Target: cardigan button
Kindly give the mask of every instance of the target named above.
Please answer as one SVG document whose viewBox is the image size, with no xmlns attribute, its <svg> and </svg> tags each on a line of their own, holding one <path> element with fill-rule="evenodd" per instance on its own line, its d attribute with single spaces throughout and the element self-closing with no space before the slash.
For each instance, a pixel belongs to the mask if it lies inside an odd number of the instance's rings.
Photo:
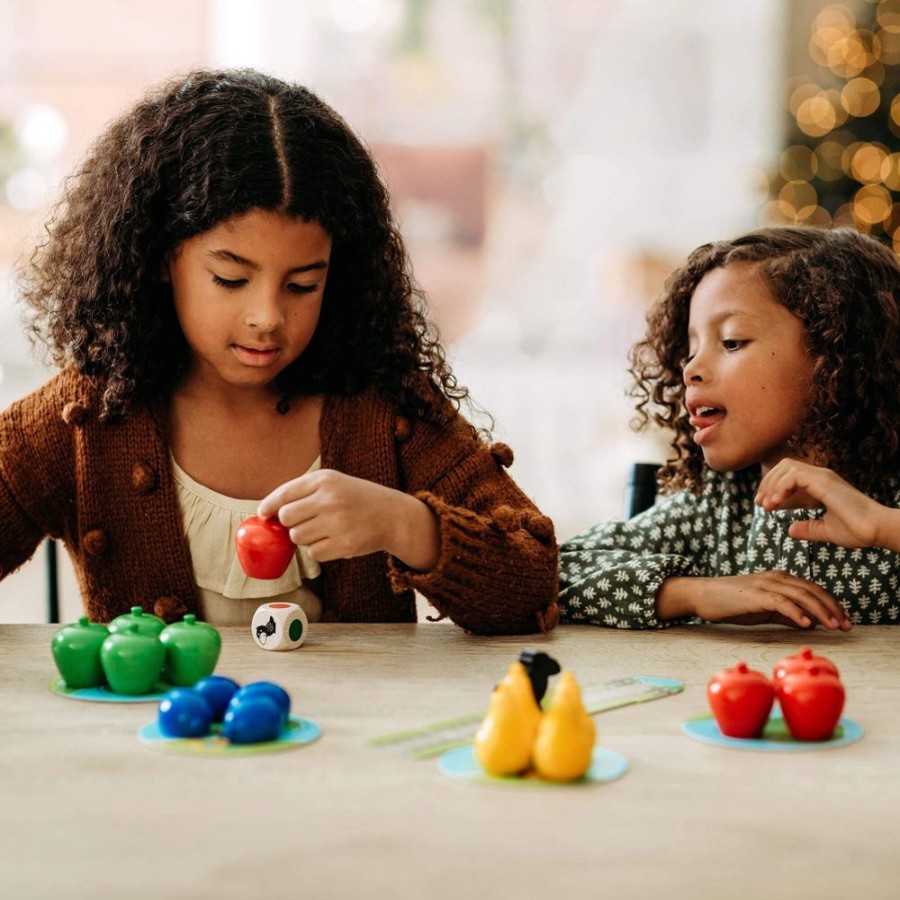
<svg viewBox="0 0 900 900">
<path fill-rule="evenodd" d="M 500 530 L 508 533 L 518 531 L 521 526 L 519 513 L 511 507 L 507 505 L 502 505 L 492 510 L 492 516 L 493 524 Z"/>
<path fill-rule="evenodd" d="M 172 595 L 166 595 L 155 600 L 153 604 L 153 610 L 154 614 L 168 623 L 180 620 L 187 612 L 187 606 L 183 603 L 179 597 Z"/>
<path fill-rule="evenodd" d="M 489 451 L 499 464 L 506 468 L 510 468 L 514 460 L 514 455 L 512 450 L 506 443 L 500 442 L 496 442 L 490 446 Z"/>
<path fill-rule="evenodd" d="M 408 440 L 412 432 L 412 427 L 409 419 L 403 416 L 398 416 L 395 422 L 394 435 L 398 442 L 402 443 Z"/>
<path fill-rule="evenodd" d="M 62 414 L 63 421 L 68 425 L 77 426 L 83 424 L 87 417 L 88 410 L 83 404 L 74 401 L 68 403 L 63 407 Z"/>
<path fill-rule="evenodd" d="M 548 517 L 540 514 L 533 514 L 526 519 L 524 524 L 527 531 L 536 538 L 542 541 L 548 541 L 554 537 L 554 528 L 552 520 Z"/>
<path fill-rule="evenodd" d="M 546 633 L 554 629 L 559 621 L 559 607 L 557 602 L 553 600 L 544 611 L 537 611 L 536 616 L 538 626 L 541 632 Z"/>
<path fill-rule="evenodd" d="M 99 529 L 93 529 L 86 532 L 82 538 L 82 546 L 87 554 L 95 558 L 99 558 L 106 554 L 109 547 L 109 541 L 105 532 Z"/>
<path fill-rule="evenodd" d="M 153 492 L 158 486 L 158 477 L 156 471 L 149 464 L 142 462 L 137 462 L 132 469 L 132 484 L 140 494 L 148 494 Z"/>
</svg>

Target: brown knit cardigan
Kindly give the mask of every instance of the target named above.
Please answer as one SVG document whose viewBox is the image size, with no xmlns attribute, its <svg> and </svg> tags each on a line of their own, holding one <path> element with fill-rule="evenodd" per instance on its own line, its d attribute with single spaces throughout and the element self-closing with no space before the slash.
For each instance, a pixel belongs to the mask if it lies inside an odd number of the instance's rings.
<svg viewBox="0 0 900 900">
<path fill-rule="evenodd" d="M 350 622 L 415 622 L 415 589 L 442 614 L 473 633 L 492 634 L 549 631 L 557 623 L 557 546 L 551 521 L 539 512 L 503 470 L 513 462 L 507 445 L 484 446 L 461 416 L 444 427 L 409 421 L 371 389 L 355 396 L 326 398 L 320 428 L 322 466 L 411 493 L 426 503 L 440 520 L 441 555 L 433 571 L 416 573 L 384 553 L 322 564 L 323 620 Z M 63 539 L 75 566 L 87 614 L 95 621 L 107 621 L 137 604 L 170 622 L 197 609 L 197 595 L 171 470 L 164 414 L 142 406 L 120 421 L 99 421 L 99 397 L 88 379 L 68 369 L 0 415 L 0 579 L 29 559 L 45 535 Z"/>
</svg>

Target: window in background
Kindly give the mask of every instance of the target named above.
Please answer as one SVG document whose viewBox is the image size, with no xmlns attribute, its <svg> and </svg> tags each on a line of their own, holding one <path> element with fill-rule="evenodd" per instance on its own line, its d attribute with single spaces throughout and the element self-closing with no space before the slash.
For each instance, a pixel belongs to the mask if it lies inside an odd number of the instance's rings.
<svg viewBox="0 0 900 900">
<path fill-rule="evenodd" d="M 276 75 L 305 82 L 335 106 L 371 145 L 392 189 L 417 280 L 428 294 L 458 378 L 495 417 L 495 435 L 514 446 L 516 480 L 556 522 L 561 538 L 621 510 L 627 467 L 633 459 L 662 457 L 660 437 L 631 434 L 626 351 L 641 332 L 645 310 L 673 266 L 697 243 L 754 226 L 760 205 L 759 176 L 778 154 L 785 5 L 779 0 L 697 0 L 689 5 L 673 0 L 512 0 L 501 2 L 430 0 L 157 0 L 124 5 L 98 0 L 63 5 L 55 0 L 0 0 L 0 177 L 25 149 L 12 124 L 27 106 L 56 110 L 65 140 L 43 164 L 50 190 L 33 210 L 0 199 L 0 336 L 2 406 L 47 376 L 19 336 L 14 294 L 5 276 L 38 232 L 61 173 L 70 170 L 103 124 L 158 80 L 196 65 L 255 65 Z M 7 582 L 0 585 L 0 618 L 10 620 Z M 64 598 L 64 617 L 72 618 L 79 605 L 73 592 Z"/>
</svg>

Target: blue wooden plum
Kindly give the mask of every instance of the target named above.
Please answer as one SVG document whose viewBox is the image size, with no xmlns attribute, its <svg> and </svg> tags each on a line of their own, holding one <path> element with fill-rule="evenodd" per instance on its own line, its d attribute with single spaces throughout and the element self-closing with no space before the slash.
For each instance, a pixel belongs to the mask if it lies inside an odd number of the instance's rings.
<svg viewBox="0 0 900 900">
<path fill-rule="evenodd" d="M 238 744 L 258 743 L 277 739 L 281 732 L 284 720 L 282 711 L 275 701 L 268 696 L 258 694 L 240 699 L 236 694 L 223 718 L 222 734 L 233 743 Z"/>
<path fill-rule="evenodd" d="M 160 702 L 158 713 L 158 724 L 161 732 L 167 736 L 177 738 L 191 738 L 202 737 L 210 733 L 211 724 L 213 720 L 213 712 L 207 700 L 196 690 L 189 688 L 177 688 L 166 693 Z"/>
<path fill-rule="evenodd" d="M 211 707 L 213 714 L 213 721 L 221 723 L 229 703 L 240 687 L 236 681 L 224 676 L 210 675 L 196 682 L 192 688 L 201 694 Z"/>
</svg>

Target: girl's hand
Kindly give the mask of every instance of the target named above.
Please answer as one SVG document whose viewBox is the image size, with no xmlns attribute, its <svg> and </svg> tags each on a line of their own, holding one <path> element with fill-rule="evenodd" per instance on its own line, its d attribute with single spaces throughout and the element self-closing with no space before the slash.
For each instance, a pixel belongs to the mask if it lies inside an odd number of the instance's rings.
<svg viewBox="0 0 900 900">
<path fill-rule="evenodd" d="M 773 623 L 806 629 L 818 624 L 830 630 L 850 630 L 851 622 L 840 604 L 824 589 L 812 582 L 801 579 L 782 571 L 775 570 L 735 576 L 713 577 L 677 577 L 664 580 L 657 597 L 657 614 L 660 619 L 669 619 L 689 615 L 695 615 L 709 622 L 749 625 Z"/>
<path fill-rule="evenodd" d="M 791 459 L 784 459 L 772 468 L 761 480 L 756 497 L 756 504 L 769 511 L 780 508 L 795 507 L 825 506 L 824 518 L 791 523 L 788 533 L 792 539 L 828 542 L 850 548 L 868 547 L 878 544 L 878 533 L 880 521 L 892 512 L 856 489 L 833 471 Z"/>
<path fill-rule="evenodd" d="M 440 534 L 437 518 L 425 504 L 408 494 L 332 470 L 324 469 L 307 474 L 281 485 L 260 502 L 257 514 L 261 516 L 276 516 L 289 530 L 293 543 L 306 546 L 311 558 L 320 562 L 366 555 L 379 551 L 389 552 L 411 568 L 422 571 L 433 568 L 438 561 L 440 550 Z"/>
</svg>

